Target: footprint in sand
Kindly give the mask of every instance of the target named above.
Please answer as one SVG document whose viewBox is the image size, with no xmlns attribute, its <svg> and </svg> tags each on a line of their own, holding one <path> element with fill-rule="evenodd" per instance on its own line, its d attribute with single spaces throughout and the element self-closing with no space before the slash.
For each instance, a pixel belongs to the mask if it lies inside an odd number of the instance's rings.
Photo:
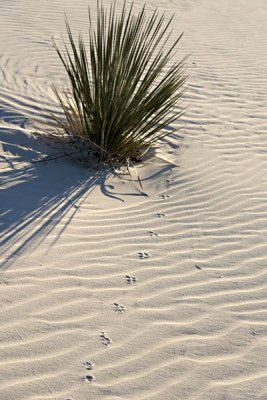
<svg viewBox="0 0 267 400">
<path fill-rule="evenodd" d="M 82 379 L 86 382 L 90 383 L 95 380 L 95 377 L 92 375 L 87 375 Z M 93 364 L 91 362 L 87 361 L 83 363 L 83 365 L 87 370 L 91 370 L 93 368 Z"/>
<path fill-rule="evenodd" d="M 153 237 L 157 237 L 158 235 L 158 234 L 152 231 L 150 231 L 148 232 L 149 236 Z"/>
<path fill-rule="evenodd" d="M 163 213 L 156 213 L 155 215 L 160 218 L 167 216 Z"/>
<path fill-rule="evenodd" d="M 86 382 L 89 382 L 90 383 L 95 380 L 95 377 L 92 375 L 87 375 L 82 379 Z"/>
<path fill-rule="evenodd" d="M 136 283 L 137 279 L 134 277 L 127 275 L 125 277 L 127 283 L 129 284 Z"/>
<path fill-rule="evenodd" d="M 111 339 L 106 336 L 105 337 L 105 332 L 103 331 L 101 332 L 100 333 L 99 337 L 102 342 L 105 346 L 107 346 L 111 343 Z"/>
<path fill-rule="evenodd" d="M 160 197 L 163 201 L 164 200 L 170 198 L 170 195 L 161 194 Z"/>
<path fill-rule="evenodd" d="M 138 252 L 138 258 L 141 259 L 145 259 L 149 258 L 149 254 L 145 252 Z"/>
<path fill-rule="evenodd" d="M 166 181 L 165 181 L 168 186 L 174 183 L 174 180 L 172 179 L 166 179 Z"/>
<path fill-rule="evenodd" d="M 93 364 L 91 362 L 87 361 L 83 363 L 83 366 L 88 370 L 94 369 L 93 368 Z"/>
<path fill-rule="evenodd" d="M 114 311 L 117 312 L 121 313 L 126 310 L 125 309 L 122 305 L 120 305 L 117 303 L 113 303 Z"/>
</svg>

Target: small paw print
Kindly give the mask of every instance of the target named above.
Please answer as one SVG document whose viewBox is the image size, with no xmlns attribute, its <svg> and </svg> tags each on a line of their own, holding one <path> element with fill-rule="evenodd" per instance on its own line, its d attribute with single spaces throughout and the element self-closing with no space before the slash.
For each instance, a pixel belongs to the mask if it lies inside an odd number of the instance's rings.
<svg viewBox="0 0 267 400">
<path fill-rule="evenodd" d="M 155 215 L 160 218 L 167 216 L 163 213 L 156 213 Z"/>
<path fill-rule="evenodd" d="M 157 237 L 158 235 L 158 234 L 152 231 L 149 231 L 148 233 L 150 237 Z"/>
<path fill-rule="evenodd" d="M 87 361 L 83 363 L 84 367 L 88 370 L 94 369 L 93 368 L 93 364 L 91 362 Z"/>
<path fill-rule="evenodd" d="M 92 375 L 86 375 L 83 379 L 84 381 L 90 383 L 94 381 L 95 379 L 96 378 Z"/>
<path fill-rule="evenodd" d="M 138 252 L 138 258 L 141 259 L 145 259 L 149 258 L 149 254 L 145 252 Z"/>
<path fill-rule="evenodd" d="M 100 333 L 99 337 L 102 343 L 106 346 L 107 346 L 111 343 L 111 339 L 106 336 L 104 331 L 100 332 Z"/>
<path fill-rule="evenodd" d="M 129 284 L 136 283 L 137 279 L 134 277 L 127 275 L 125 277 L 127 283 Z"/>
<path fill-rule="evenodd" d="M 122 305 L 120 305 L 117 303 L 113 303 L 114 311 L 117 312 L 121 313 L 126 310 L 125 309 Z"/>
<path fill-rule="evenodd" d="M 169 185 L 173 184 L 174 182 L 174 180 L 172 179 L 166 179 L 166 184 Z"/>
</svg>

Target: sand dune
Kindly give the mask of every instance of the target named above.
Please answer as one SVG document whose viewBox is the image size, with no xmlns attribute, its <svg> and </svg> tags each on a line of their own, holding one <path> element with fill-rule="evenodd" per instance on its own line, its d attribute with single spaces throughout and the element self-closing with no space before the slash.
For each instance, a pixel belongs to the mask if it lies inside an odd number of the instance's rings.
<svg viewBox="0 0 267 400">
<path fill-rule="evenodd" d="M 74 29 L 86 31 L 87 0 L 2 1 L 0 7 L 0 140 L 0 209 L 1 221 L 0 254 L 1 269 L 0 276 L 1 301 L 0 328 L 0 400 L 82 400 L 86 399 L 191 400 L 267 400 L 267 206 L 267 166 L 266 105 L 267 81 L 266 28 L 267 4 L 264 0 L 180 1 L 149 1 L 148 8 L 158 7 L 169 15 L 175 10 L 174 29 L 185 34 L 181 43 L 181 54 L 191 53 L 188 65 L 190 76 L 185 102 L 189 109 L 182 122 L 185 126 L 179 136 L 171 135 L 152 163 L 140 170 L 147 196 L 142 195 L 130 178 L 118 179 L 107 171 L 87 170 L 62 159 L 53 162 L 32 164 L 31 161 L 55 152 L 33 134 L 36 130 L 44 130 L 50 113 L 59 111 L 50 87 L 53 82 L 63 86 L 67 81 L 50 41 L 51 35 L 59 39 L 64 30 L 64 10 L 68 15 Z M 144 2 L 137 0 L 134 7 L 138 10 Z"/>
</svg>

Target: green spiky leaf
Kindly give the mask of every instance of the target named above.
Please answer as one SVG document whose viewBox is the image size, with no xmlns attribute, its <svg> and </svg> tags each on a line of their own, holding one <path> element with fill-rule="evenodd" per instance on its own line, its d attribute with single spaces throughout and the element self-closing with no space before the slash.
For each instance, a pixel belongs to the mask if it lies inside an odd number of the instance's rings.
<svg viewBox="0 0 267 400">
<path fill-rule="evenodd" d="M 172 19 L 166 21 L 165 15 L 159 16 L 156 10 L 151 16 L 146 16 L 145 5 L 136 17 L 133 13 L 133 3 L 127 12 L 125 2 L 119 15 L 115 9 L 115 2 L 108 10 L 98 3 L 96 25 L 93 24 L 89 9 L 89 40 L 86 44 L 81 35 L 76 43 L 69 24 L 66 18 L 66 26 L 68 35 L 69 45 L 65 45 L 62 52 L 55 43 L 55 48 L 68 75 L 70 82 L 70 90 L 62 93 L 53 87 L 55 93 L 65 115 L 65 119 L 55 118 L 57 124 L 72 140 L 76 138 L 84 138 L 87 144 L 98 150 L 99 160 L 122 161 L 131 160 L 168 134 L 164 129 L 184 114 L 179 102 L 184 90 L 184 84 L 186 80 L 184 58 L 178 62 L 174 58 L 177 45 L 182 35 L 169 46 L 170 34 L 169 30 Z"/>
</svg>

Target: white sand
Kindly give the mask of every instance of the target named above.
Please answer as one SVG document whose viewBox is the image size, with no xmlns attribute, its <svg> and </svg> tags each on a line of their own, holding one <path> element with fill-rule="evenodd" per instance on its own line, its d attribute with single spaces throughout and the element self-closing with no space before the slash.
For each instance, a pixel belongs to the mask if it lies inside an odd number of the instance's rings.
<svg viewBox="0 0 267 400">
<path fill-rule="evenodd" d="M 263 0 L 189 0 L 149 1 L 149 8 L 157 6 L 169 14 L 175 10 L 174 30 L 185 33 L 181 46 L 181 54 L 192 52 L 189 64 L 190 79 L 186 102 L 189 106 L 181 138 L 169 137 L 164 155 L 172 164 L 157 159 L 142 172 L 148 197 L 140 196 L 135 185 L 80 168 L 65 161 L 31 165 L 31 160 L 49 153 L 50 149 L 33 138 L 32 134 L 48 112 L 58 110 L 49 87 L 52 82 L 62 84 L 67 81 L 50 41 L 51 34 L 59 37 L 64 30 L 64 10 L 68 15 L 74 30 L 87 29 L 87 0 L 23 0 L 18 1 L 2 0 L 0 6 L 0 136 L 2 142 L 0 157 L 0 197 L 1 233 L 0 400 L 95 400 L 100 399 L 119 400 L 267 400 L 267 201 L 267 2 Z M 92 375 L 96 381 L 84 382 L 85 375 Z M 93 370 L 87 370 L 83 362 L 93 363 Z M 125 275 L 138 278 L 128 284 Z M 149 254 L 148 258 L 140 259 L 138 252 Z M 135 9 L 139 9 L 143 2 L 136 0 Z"/>
</svg>

